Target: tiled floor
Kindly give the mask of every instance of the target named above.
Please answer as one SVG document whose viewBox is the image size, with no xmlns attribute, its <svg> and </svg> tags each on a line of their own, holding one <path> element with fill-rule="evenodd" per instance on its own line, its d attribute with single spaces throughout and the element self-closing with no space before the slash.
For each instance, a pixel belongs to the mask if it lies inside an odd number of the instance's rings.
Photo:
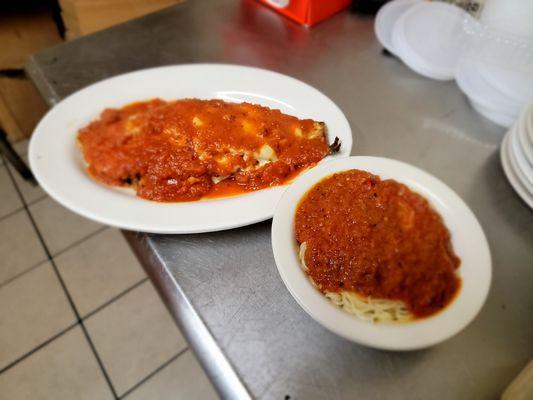
<svg viewBox="0 0 533 400">
<path fill-rule="evenodd" d="M 217 397 L 211 385 L 120 232 L 83 219 L 61 207 L 41 190 L 22 180 L 13 168 L 0 160 L 0 311 L 0 399 L 26 399 L 213 399 Z M 27 143 L 18 143 L 15 148 L 25 157 Z"/>
</svg>

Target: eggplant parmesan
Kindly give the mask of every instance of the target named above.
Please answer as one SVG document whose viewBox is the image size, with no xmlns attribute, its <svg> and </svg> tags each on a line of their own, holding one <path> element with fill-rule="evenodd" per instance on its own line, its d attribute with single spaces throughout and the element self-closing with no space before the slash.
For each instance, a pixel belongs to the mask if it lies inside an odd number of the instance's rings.
<svg viewBox="0 0 533 400">
<path fill-rule="evenodd" d="M 197 200 L 206 197 L 226 196 L 285 183 L 301 171 L 315 164 L 332 152 L 338 151 L 340 146 L 338 139 L 329 147 L 325 124 L 311 119 L 300 119 L 263 106 L 246 103 L 232 103 L 219 100 L 186 99 L 170 101 L 155 99 L 131 104 L 119 109 L 105 109 L 98 118 L 79 131 L 78 138 L 89 173 L 94 179 L 109 185 L 133 188 L 139 197 L 150 200 L 168 202 Z"/>
</svg>

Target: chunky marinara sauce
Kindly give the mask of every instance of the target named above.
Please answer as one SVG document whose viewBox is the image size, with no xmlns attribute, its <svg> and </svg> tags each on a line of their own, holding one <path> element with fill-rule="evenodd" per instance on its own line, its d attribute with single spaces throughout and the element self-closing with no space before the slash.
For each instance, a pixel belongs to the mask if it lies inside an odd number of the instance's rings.
<svg viewBox="0 0 533 400">
<path fill-rule="evenodd" d="M 452 249 L 449 233 L 440 216 L 430 205 L 426 199 L 393 180 L 382 180 L 377 176 L 361 170 L 349 170 L 326 178 L 309 190 L 298 206 L 295 218 L 296 238 L 299 243 L 307 242 L 305 260 L 309 274 L 322 292 L 353 291 L 363 296 L 403 301 L 415 317 L 426 317 L 444 308 L 453 298 L 460 286 L 460 281 L 456 274 L 460 261 Z"/>
<path fill-rule="evenodd" d="M 245 103 L 238 104 L 215 100 L 188 99 L 172 101 L 154 100 L 130 104 L 120 109 L 107 109 L 101 113 L 100 118 L 79 131 L 78 138 L 90 175 L 101 182 L 111 185 L 133 187 L 140 197 L 157 201 L 189 201 L 211 196 L 224 196 L 284 183 L 297 172 L 308 167 L 321 160 L 329 152 L 324 125 L 309 119 L 302 120 L 262 106 Z"/>
</svg>

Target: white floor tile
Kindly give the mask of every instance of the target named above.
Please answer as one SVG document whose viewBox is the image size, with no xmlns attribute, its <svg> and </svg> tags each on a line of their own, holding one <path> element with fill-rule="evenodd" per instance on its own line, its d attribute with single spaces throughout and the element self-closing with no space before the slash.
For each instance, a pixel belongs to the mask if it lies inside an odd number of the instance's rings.
<svg viewBox="0 0 533 400">
<path fill-rule="evenodd" d="M 13 212 L 18 209 L 22 209 L 23 205 L 12 181 L 8 174 L 7 167 L 0 165 L 0 218 L 1 218 Z"/>
<path fill-rule="evenodd" d="M 47 259 L 44 249 L 25 211 L 22 210 L 17 213 L 0 220 L 0 251 L 1 257 L 0 280 L 0 284 L 3 283 L 43 261 Z"/>
<path fill-rule="evenodd" d="M 82 331 L 81 327 L 77 326 L 0 375 L 0 397 L 7 400 L 73 400 L 100 400 L 113 399 L 112 394 Z"/>
<path fill-rule="evenodd" d="M 0 367 L 1 369 L 76 322 L 76 318 L 51 264 L 48 262 L 23 275 L 0 288 Z"/>
<path fill-rule="evenodd" d="M 186 343 L 151 284 L 147 281 L 108 306 L 87 319 L 85 323 L 92 340 L 118 394 L 122 394 L 173 356 L 186 347 Z"/>
<path fill-rule="evenodd" d="M 154 399 L 163 400 L 185 399 L 206 400 L 214 400 L 219 398 L 207 377 L 194 356 L 190 350 L 187 351 L 132 392 L 125 398 L 128 400 L 150 400 Z"/>
<path fill-rule="evenodd" d="M 70 245 L 78 241 L 102 228 L 102 225 L 96 223 L 77 215 L 63 207 L 52 199 L 48 197 L 31 205 L 29 209 L 33 216 L 47 246 L 52 255 L 56 254 Z"/>
<path fill-rule="evenodd" d="M 39 185 L 35 186 L 30 183 L 22 178 L 18 172 L 12 166 L 8 164 L 8 169 L 9 167 L 11 173 L 14 178 L 15 182 L 23 197 L 27 205 L 45 197 L 46 197 L 46 194 Z M 22 157 L 28 166 L 29 166 L 27 155 Z"/>
<path fill-rule="evenodd" d="M 82 317 L 87 314 L 146 277 L 145 273 L 120 232 L 118 230 L 109 228 L 88 239 L 56 257 L 55 261 L 78 310 Z"/>
</svg>

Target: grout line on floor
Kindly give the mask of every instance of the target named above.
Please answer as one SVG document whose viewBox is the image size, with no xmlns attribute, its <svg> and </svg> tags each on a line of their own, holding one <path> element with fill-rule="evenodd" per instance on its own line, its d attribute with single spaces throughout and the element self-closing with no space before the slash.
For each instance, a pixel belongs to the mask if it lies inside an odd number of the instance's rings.
<svg viewBox="0 0 533 400">
<path fill-rule="evenodd" d="M 185 348 L 173 356 L 158 367 L 143 378 L 133 386 L 124 392 L 120 397 L 120 399 L 124 399 L 126 397 L 143 384 L 174 361 L 177 359 L 190 348 L 186 347 Z"/>
<path fill-rule="evenodd" d="M 28 202 L 25 203 L 29 206 L 34 204 L 48 197 L 47 193 L 45 192 L 38 197 Z M 23 181 L 28 183 L 28 184 L 33 186 L 33 185 L 18 174 L 18 171 L 15 170 L 15 173 L 19 175 Z M 14 169 L 14 167 L 10 164 L 8 167 L 6 163 L 6 168 L 10 169 L 8 168 Z M 16 184 L 14 177 L 13 178 L 13 183 Z M 38 182 L 36 187 L 39 187 Z M 0 163 L 0 167 L 2 166 Z"/>
<path fill-rule="evenodd" d="M 28 273 L 39 267 L 44 265 L 50 260 L 46 259 L 45 259 L 33 265 L 23 271 L 12 277 L 3 282 L 0 283 L 0 288 L 10 283 L 19 278 L 27 273 Z"/>
<path fill-rule="evenodd" d="M 80 318 L 80 325 L 90 347 L 94 355 L 102 373 L 115 400 L 118 400 L 119 398 L 116 391 L 106 370 L 93 342 L 84 324 Z"/>
<path fill-rule="evenodd" d="M 53 341 L 57 339 L 78 325 L 80 323 L 76 322 L 64 329 L 58 333 L 54 335 L 35 347 L 31 350 L 24 354 L 1 369 L 0 370 L 0 374 L 1 374 L 13 367 L 39 350 L 41 349 Z"/>
<path fill-rule="evenodd" d="M 0 217 L 0 222 L 18 213 L 19 212 L 24 210 L 24 206 L 22 206 L 12 211 L 5 215 Z"/>
<path fill-rule="evenodd" d="M 110 227 L 106 226 L 102 226 L 102 227 L 95 231 L 87 235 L 73 243 L 61 250 L 50 256 L 54 258 L 66 252 L 76 246 L 91 238 L 108 229 Z"/>
<path fill-rule="evenodd" d="M 50 261 L 71 306 L 77 318 L 77 322 L 55 335 L 10 364 L 0 371 L 1 373 L 17 364 L 52 341 L 64 334 L 79 324 L 94 355 L 102 373 L 113 395 L 116 400 L 124 398 L 175 360 L 188 350 L 188 346 L 163 363 L 153 371 L 139 381 L 119 397 L 103 364 L 99 356 L 95 346 L 83 322 L 85 319 L 89 318 L 109 305 L 146 282 L 149 278 L 145 277 L 130 287 L 126 289 L 89 313 L 82 318 L 75 305 L 55 263 L 54 258 L 109 228 L 104 226 L 72 244 L 53 255 L 50 252 L 44 241 L 44 239 L 28 207 L 37 203 L 48 197 L 46 195 L 29 203 L 25 201 L 19 188 L 15 181 L 11 171 L 7 169 L 10 177 L 23 203 L 23 207 L 13 212 L 9 215 L 25 210 L 39 239 L 45 250 L 48 259 L 40 262 L 0 285 L 0 287 L 12 281 L 30 271 Z"/>
<path fill-rule="evenodd" d="M 18 194 L 24 205 L 25 210 L 36 233 L 52 266 L 62 288 L 75 315 L 78 323 L 79 323 L 103 375 L 114 398 L 118 400 L 118 397 L 115 389 L 112 384 L 111 380 L 93 343 L 83 322 L 72 298 L 70 294 L 55 262 L 34 219 L 33 216 L 24 200 L 20 189 L 14 181 L 14 177 L 8 168 L 8 173 L 11 179 L 14 183 Z"/>
<path fill-rule="evenodd" d="M 82 318 L 83 322 L 84 321 L 90 318 L 99 311 L 100 311 L 105 308 L 109 305 L 127 294 L 140 286 L 148 280 L 148 279 L 147 275 L 138 282 L 133 284 L 133 285 L 114 296 L 103 304 L 97 307 Z"/>
<path fill-rule="evenodd" d="M 32 206 L 36 203 L 40 202 L 42 200 L 46 199 L 48 196 L 48 194 L 44 193 L 44 194 L 31 201 L 28 201 L 26 204 L 29 206 L 27 207 Z"/>
<path fill-rule="evenodd" d="M 23 202 L 28 206 L 36 204 L 40 202 L 49 197 L 49 196 L 45 194 L 45 195 L 37 199 L 30 201 L 32 202 L 27 203 L 25 199 L 23 197 Z M 13 181 L 17 187 L 19 187 L 18 186 L 13 177 Z"/>
</svg>

